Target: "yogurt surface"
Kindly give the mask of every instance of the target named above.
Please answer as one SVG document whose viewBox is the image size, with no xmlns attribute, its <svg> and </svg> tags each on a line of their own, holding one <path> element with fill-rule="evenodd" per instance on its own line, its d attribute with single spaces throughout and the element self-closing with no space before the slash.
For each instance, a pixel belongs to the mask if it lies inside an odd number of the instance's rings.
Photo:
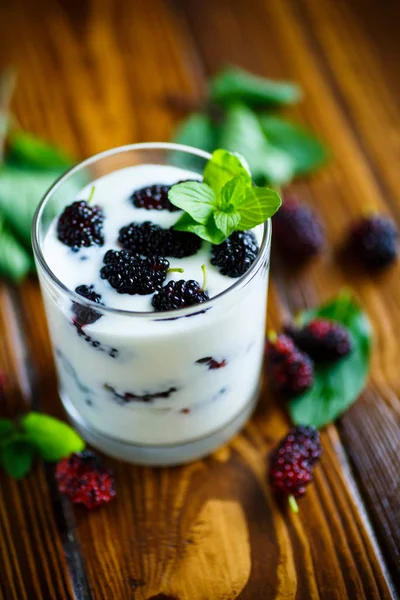
<svg viewBox="0 0 400 600">
<path fill-rule="evenodd" d="M 110 249 L 119 250 L 118 235 L 120 229 L 132 222 L 143 222 L 149 220 L 167 229 L 175 224 L 182 211 L 171 212 L 164 210 L 147 210 L 135 207 L 130 198 L 135 190 L 155 183 L 170 184 L 189 179 L 199 179 L 199 175 L 176 167 L 161 165 L 140 165 L 119 170 L 94 181 L 81 190 L 76 199 L 88 199 L 94 185 L 95 189 L 91 203 L 102 207 L 105 216 L 103 230 L 105 242 L 103 246 L 94 245 L 88 248 L 84 247 L 75 252 L 57 238 L 57 216 L 54 220 L 45 238 L 43 251 L 47 262 L 54 274 L 72 291 L 80 284 L 94 285 L 96 291 L 102 295 L 102 302 L 107 306 L 135 312 L 154 312 L 151 302 L 152 295 L 138 295 L 120 294 L 109 285 L 107 281 L 100 278 L 100 271 L 105 253 Z M 236 279 L 221 275 L 217 267 L 211 265 L 211 244 L 203 240 L 202 247 L 195 255 L 182 258 L 167 257 L 172 268 L 183 268 L 184 272 L 169 273 L 164 284 L 171 280 L 193 279 L 202 284 L 203 276 L 201 266 L 205 263 L 207 272 L 207 290 L 211 299 L 235 283 Z M 255 230 L 259 245 L 262 237 L 262 227 Z"/>
</svg>

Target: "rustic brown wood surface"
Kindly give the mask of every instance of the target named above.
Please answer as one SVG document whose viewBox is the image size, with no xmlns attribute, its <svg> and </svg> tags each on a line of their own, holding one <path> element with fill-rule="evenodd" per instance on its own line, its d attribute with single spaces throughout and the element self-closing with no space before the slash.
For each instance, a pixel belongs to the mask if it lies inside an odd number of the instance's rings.
<svg viewBox="0 0 400 600">
<path fill-rule="evenodd" d="M 118 485 L 118 500 L 93 515 L 71 507 L 55 491 L 52 467 L 39 466 L 20 484 L 2 475 L 0 501 L 0 600 L 127 600 L 189 600 L 390 599 L 400 583 L 400 383 L 398 375 L 400 318 L 400 263 L 378 278 L 351 271 L 337 261 L 335 251 L 351 218 L 360 214 L 365 206 L 378 207 L 400 220 L 400 78 L 398 73 L 400 5 L 396 2 L 316 0 L 131 0 L 16 0 L 0 3 L 0 61 L 18 65 L 19 77 L 12 109 L 24 127 L 60 144 L 80 159 L 112 146 L 139 141 L 168 140 L 180 115 L 165 103 L 167 95 L 183 95 L 195 102 L 204 94 L 207 77 L 223 64 L 234 63 L 267 76 L 299 80 L 307 97 L 292 113 L 319 133 L 331 148 L 334 161 L 319 176 L 295 185 L 297 190 L 324 215 L 330 248 L 302 274 L 289 273 L 274 259 L 268 312 L 270 325 L 278 327 L 284 315 L 333 296 L 344 284 L 354 288 L 374 324 L 376 340 L 370 384 L 362 397 L 337 425 L 323 432 L 324 456 L 298 516 L 280 511 L 264 478 L 267 452 L 288 427 L 287 419 L 264 386 L 257 413 L 242 433 L 211 457 L 182 468 L 162 469 L 139 468 L 112 461 Z M 0 290 L 0 367 L 8 376 L 0 407 L 1 416 L 15 415 L 32 406 L 62 417 L 37 281 L 31 280 L 16 289 L 3 284 Z"/>
</svg>

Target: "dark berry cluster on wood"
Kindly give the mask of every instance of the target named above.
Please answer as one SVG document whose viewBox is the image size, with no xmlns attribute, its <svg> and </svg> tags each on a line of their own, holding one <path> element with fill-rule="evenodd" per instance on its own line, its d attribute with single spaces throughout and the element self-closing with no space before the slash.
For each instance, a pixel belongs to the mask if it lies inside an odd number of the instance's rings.
<svg viewBox="0 0 400 600">
<path fill-rule="evenodd" d="M 270 380 L 275 390 L 286 396 L 291 396 L 298 395 L 312 387 L 314 379 L 313 376 L 313 362 L 309 356 L 297 348 L 291 338 L 285 335 L 281 334 L 276 339 L 267 341 L 266 352 L 266 364 Z"/>
<path fill-rule="evenodd" d="M 385 267 L 391 263 L 396 259 L 398 252 L 398 230 L 393 220 L 387 217 L 378 215 L 373 215 L 362 219 L 351 228 L 348 244 L 349 250 L 368 268 L 376 269 Z"/>
<path fill-rule="evenodd" d="M 86 450 L 80 453 L 73 454 L 69 457 L 61 460 L 57 465 L 55 474 L 59 491 L 69 497 L 73 503 L 82 504 L 89 509 L 93 509 L 109 502 L 115 496 L 114 481 L 111 472 L 104 467 L 100 458 L 91 451 Z"/>
<path fill-rule="evenodd" d="M 298 347 L 309 355 L 316 362 L 332 361 L 340 358 L 350 353 L 352 349 L 352 344 L 348 330 L 344 326 L 339 323 L 325 319 L 318 318 L 311 321 L 302 327 L 296 327 L 292 325 L 286 326 L 285 333 L 290 336 Z"/>
<path fill-rule="evenodd" d="M 296 498 L 302 497 L 306 492 L 306 486 L 312 481 L 314 466 L 319 459 L 322 453 L 319 433 L 313 426 L 300 426 L 291 429 L 272 452 L 270 456 L 269 473 L 269 478 L 272 488 L 277 495 L 283 497 L 293 496 Z"/>
<path fill-rule="evenodd" d="M 320 221 L 316 215 L 306 204 L 302 203 L 293 197 L 285 197 L 284 201 L 280 209 L 272 218 L 273 232 L 273 243 L 283 257 L 289 262 L 293 264 L 301 263 L 319 252 L 325 244 L 325 237 L 324 230 Z"/>
</svg>

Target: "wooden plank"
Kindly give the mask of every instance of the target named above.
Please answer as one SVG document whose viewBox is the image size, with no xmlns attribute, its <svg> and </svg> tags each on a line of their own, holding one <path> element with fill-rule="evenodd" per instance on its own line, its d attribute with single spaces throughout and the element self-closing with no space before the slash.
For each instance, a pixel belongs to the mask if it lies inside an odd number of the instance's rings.
<svg viewBox="0 0 400 600">
<path fill-rule="evenodd" d="M 13 481 L 3 473 L 0 474 L 1 499 L 0 506 L 0 597 L 9 600 L 51 599 L 70 600 L 74 597 L 68 568 L 60 538 L 57 532 L 62 522 L 57 516 L 44 467 L 39 465 L 27 478 L 20 482 Z M 0 291 L 0 371 L 6 374 L 5 387 L 0 394 L 0 404 L 1 416 L 13 417 L 27 410 L 32 401 L 29 377 L 26 362 L 27 356 L 16 313 L 14 309 L 13 294 L 2 285 Z"/>
<path fill-rule="evenodd" d="M 232 444 L 204 460 L 176 469 L 143 469 L 112 461 L 118 484 L 118 499 L 108 507 L 92 515 L 76 509 L 72 519 L 63 503 L 61 510 L 65 523 L 48 522 L 46 531 L 65 543 L 66 525 L 77 539 L 83 555 L 93 598 L 183 599 L 362 598 L 392 598 L 382 563 L 351 478 L 344 470 L 343 449 L 333 426 L 323 436 L 325 453 L 313 486 L 302 503 L 300 516 L 282 513 L 271 494 L 265 476 L 267 453 L 289 425 L 284 414 L 273 402 L 265 386 L 255 418 Z M 300 78 L 308 93 L 307 102 L 297 113 L 323 134 L 341 159 L 318 179 L 298 188 L 319 206 L 329 225 L 329 241 L 336 242 L 348 217 L 348 194 L 384 203 L 379 189 L 344 113 L 331 96 L 331 88 L 312 53 L 302 29 L 282 4 L 253 0 L 252 9 L 238 1 L 203 2 L 201 12 L 194 1 L 180 5 L 158 1 L 129 3 L 100 0 L 94 4 L 19 0 L 7 9 L 7 26 L 0 25 L 0 43 L 5 55 L 20 62 L 21 74 L 14 105 L 17 116 L 26 127 L 57 141 L 81 156 L 126 142 L 169 138 L 176 117 L 165 107 L 164 96 L 179 92 L 194 98 L 204 90 L 203 65 L 195 48 L 197 44 L 207 72 L 223 62 L 234 62 L 268 75 Z M 23 284 L 19 300 L 40 407 L 56 415 L 59 410 L 48 339 L 43 324 L 43 311 L 36 283 Z M 277 326 L 282 319 L 283 307 L 298 308 L 332 293 L 346 280 L 329 253 L 300 280 L 275 268 L 269 311 L 270 324 Z M 389 328 L 393 304 L 385 296 L 393 284 L 392 273 L 379 289 L 362 280 L 356 282 L 376 322 L 383 306 Z M 6 563 L 3 581 L 17 586 L 16 569 Z M 28 598 L 45 597 L 49 585 L 44 572 L 42 597 L 34 590 Z M 75 585 L 78 599 L 90 592 Z M 15 545 L 19 534 L 10 528 L 10 538 Z M 37 495 L 36 471 L 31 484 Z M 190 30 L 182 16 L 184 10 L 189 20 Z M 51 496 L 47 490 L 42 490 L 49 504 Z M 396 348 L 392 339 L 387 351 Z M 352 209 L 356 215 L 361 200 Z"/>
<path fill-rule="evenodd" d="M 200 19 L 195 8 L 189 20 L 207 65 L 212 65 L 212 70 L 221 63 L 237 61 L 235 44 L 228 32 L 224 37 L 223 23 L 236 18 L 241 25 L 241 35 L 249 39 L 247 50 L 239 64 L 251 69 L 252 55 L 266 64 L 258 69 L 260 73 L 277 75 L 276 69 L 282 68 L 279 76 L 298 79 L 306 90 L 308 103 L 298 110 L 299 114 L 324 136 L 335 155 L 335 164 L 320 177 L 307 185 L 298 185 L 296 189 L 317 205 L 328 223 L 332 247 L 338 246 L 353 209 L 355 214 L 366 204 L 392 211 L 397 217 L 399 204 L 397 191 L 397 202 L 387 202 L 387 197 L 382 193 L 388 173 L 384 169 L 376 175 L 378 165 L 373 168 L 361 142 L 367 129 L 367 117 L 362 128 L 350 122 L 342 104 L 334 101 L 335 93 L 319 59 L 321 49 L 310 44 L 307 31 L 298 26 L 299 14 L 296 3 L 258 2 L 247 21 L 245 8 L 239 16 L 237 8 L 220 2 L 214 11 L 214 19 L 207 10 Z M 362 301 L 366 299 L 365 289 L 370 294 L 365 304 L 374 311 L 372 315 L 380 338 L 379 348 L 385 347 L 385 378 L 382 377 L 382 362 L 373 369 L 373 379 L 379 378 L 374 405 L 364 397 L 342 420 L 341 428 L 350 454 L 357 464 L 358 475 L 385 549 L 385 554 L 393 569 L 398 569 L 399 528 L 398 477 L 389 475 L 398 473 L 400 436 L 399 432 L 395 358 L 397 347 L 394 331 L 398 325 L 396 312 L 384 310 L 383 304 L 390 302 L 388 292 L 396 278 L 396 270 L 380 280 L 380 289 L 371 286 L 364 274 L 339 273 L 333 253 L 310 270 L 310 277 L 294 277 L 275 269 L 275 279 L 292 309 L 310 306 L 345 283 L 359 289 Z M 346 46 L 343 41 L 344 24 L 333 19 L 336 12 L 347 13 L 346 3 L 310 2 L 307 7 L 319 15 L 313 29 L 326 44 L 333 35 L 342 60 L 337 66 L 336 74 L 354 88 L 353 98 L 361 115 L 366 113 L 374 123 L 374 134 L 369 127 L 367 140 L 374 142 L 375 153 L 388 151 L 381 161 L 385 167 L 393 166 L 388 153 L 395 153 L 393 98 L 385 104 L 390 93 L 378 74 L 371 52 L 366 56 L 358 52 L 369 44 L 353 21 L 347 24 Z M 365 74 L 364 89 L 367 89 L 367 79 L 379 82 L 373 89 L 382 99 L 379 115 L 390 114 L 393 120 L 385 127 L 388 119 L 371 117 L 379 98 L 361 93 L 362 84 L 356 84 L 361 72 Z M 347 55 L 361 56 L 350 76 L 343 63 Z M 338 166 L 347 175 L 345 195 L 341 190 L 336 171 Z M 272 20 L 276 27 L 272 36 L 265 36 L 262 32 L 266 20 Z M 209 35 L 206 42 L 202 33 L 206 18 Z M 219 45 L 212 44 L 213 32 L 219 32 Z M 257 41 L 254 22 L 259 23 L 260 34 Z M 388 374 L 388 365 L 393 365 L 393 377 Z M 334 65 L 333 57 L 328 55 L 327 60 Z M 389 137 L 393 147 L 384 144 Z M 389 349 L 393 352 L 393 359 L 386 354 Z M 222 53 L 218 54 L 218 46 L 224 47 Z M 396 302 L 393 290 L 390 297 Z M 363 113 L 361 107 L 368 104 Z M 379 309 L 376 304 L 379 293 Z M 329 272 L 329 281 L 324 273 Z M 338 215 L 339 206 L 343 213 Z"/>
<path fill-rule="evenodd" d="M 348 115 L 366 160 L 370 165 L 382 193 L 386 209 L 391 209 L 398 221 L 400 204 L 399 175 L 394 156 L 399 155 L 400 139 L 397 132 L 400 126 L 400 108 L 393 87 L 389 86 L 383 75 L 382 67 L 385 63 L 385 56 L 376 56 L 382 39 L 394 41 L 397 34 L 393 28 L 376 30 L 372 36 L 366 36 L 363 22 L 365 12 L 360 8 L 351 10 L 349 4 L 334 4 L 325 1 L 318 3 L 305 1 L 302 10 L 296 12 L 303 17 L 304 28 L 308 31 L 314 50 L 332 83 L 333 90 Z M 350 456 L 360 476 L 360 483 L 387 560 L 396 574 L 396 579 L 400 584 L 400 505 L 398 497 L 398 479 L 396 475 L 400 467 L 400 438 L 399 423 L 400 409 L 397 364 L 397 338 L 395 332 L 398 326 L 398 317 L 390 311 L 390 321 L 379 323 L 381 347 L 386 354 L 384 360 L 374 371 L 370 389 L 363 397 L 363 405 L 357 404 L 341 422 L 341 432 Z M 398 5 L 388 2 L 387 11 L 376 13 L 374 21 L 379 22 L 382 14 L 386 24 L 390 14 L 394 24 L 398 11 Z M 352 41 L 343 49 L 343 37 Z M 395 303 L 398 298 L 395 290 L 392 296 Z M 397 71 L 391 71 L 392 80 Z"/>
<path fill-rule="evenodd" d="M 335 163 L 319 177 L 295 188 L 321 211 L 327 224 L 330 248 L 338 247 L 350 218 L 361 212 L 363 206 L 373 206 L 398 216 L 399 200 L 398 185 L 396 201 L 390 202 L 383 192 L 390 184 L 393 197 L 395 163 L 390 159 L 395 153 L 397 119 L 400 115 L 388 88 L 381 77 L 368 40 L 357 22 L 358 13 L 347 23 L 343 23 L 343 15 L 350 16 L 346 3 L 316 2 L 306 2 L 309 13 L 314 15 L 312 34 L 319 37 L 320 47 L 310 42 L 310 33 L 300 17 L 297 3 L 257 2 L 251 18 L 224 3 L 218 3 L 212 19 L 210 10 L 203 12 L 204 23 L 194 8 L 189 18 L 206 63 L 216 68 L 223 61 L 237 61 L 235 44 L 227 31 L 224 37 L 222 22 L 235 17 L 241 25 L 242 37 L 248 37 L 247 52 L 239 63 L 250 69 L 252 57 L 256 54 L 259 73 L 298 79 L 306 90 L 306 103 L 295 111 L 325 138 L 335 157 Z M 373 321 L 378 339 L 370 392 L 342 419 L 341 430 L 348 450 L 357 468 L 357 475 L 365 495 L 387 558 L 398 577 L 400 540 L 398 490 L 399 455 L 400 437 L 398 416 L 397 341 L 398 315 L 395 282 L 398 275 L 398 266 L 379 280 L 379 286 L 374 286 L 364 273 L 342 272 L 334 253 L 328 250 L 320 262 L 299 278 L 282 271 L 282 265 L 276 265 L 275 280 L 292 310 L 312 305 L 333 293 L 345 283 L 356 288 Z M 334 75 L 352 100 L 352 112 L 335 99 L 335 89 L 320 60 L 321 48 L 326 51 L 325 62 L 335 67 Z M 265 35 L 262 26 L 271 19 L 275 26 L 272 35 Z M 367 142 L 371 145 L 375 160 L 372 169 L 370 156 L 364 152 Z M 220 44 L 216 49 L 211 32 L 220 32 Z M 209 32 L 206 44 L 203 29 L 207 26 Z M 255 33 L 254 23 L 259 23 L 259 35 Z M 218 54 L 218 47 L 223 47 L 222 60 Z"/>
</svg>

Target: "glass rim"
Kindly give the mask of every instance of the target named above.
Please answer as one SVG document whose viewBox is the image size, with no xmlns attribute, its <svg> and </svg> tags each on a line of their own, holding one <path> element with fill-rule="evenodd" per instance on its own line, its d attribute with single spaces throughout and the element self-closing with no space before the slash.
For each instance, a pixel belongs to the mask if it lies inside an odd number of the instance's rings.
<svg viewBox="0 0 400 600">
<path fill-rule="evenodd" d="M 38 264 L 48 279 L 68 297 L 72 303 L 76 303 L 95 310 L 100 313 L 135 318 L 146 318 L 152 320 L 164 320 L 192 315 L 194 311 L 199 312 L 199 305 L 192 306 L 174 310 L 158 312 L 140 311 L 134 311 L 101 305 L 81 296 L 64 284 L 50 268 L 44 256 L 39 239 L 39 229 L 43 212 L 47 203 L 53 195 L 70 177 L 84 168 L 103 159 L 120 153 L 141 150 L 164 150 L 177 151 L 197 156 L 206 160 L 211 159 L 211 153 L 186 145 L 164 142 L 146 142 L 119 146 L 97 153 L 73 166 L 58 178 L 54 182 L 41 199 L 35 211 L 32 224 L 32 244 L 34 256 Z M 258 272 L 262 266 L 262 262 L 271 244 L 271 219 L 269 218 L 263 225 L 263 235 L 259 251 L 255 260 L 249 269 L 231 285 L 218 294 L 201 304 L 201 308 L 205 310 L 211 307 L 211 304 L 226 296 L 243 288 Z"/>
</svg>

